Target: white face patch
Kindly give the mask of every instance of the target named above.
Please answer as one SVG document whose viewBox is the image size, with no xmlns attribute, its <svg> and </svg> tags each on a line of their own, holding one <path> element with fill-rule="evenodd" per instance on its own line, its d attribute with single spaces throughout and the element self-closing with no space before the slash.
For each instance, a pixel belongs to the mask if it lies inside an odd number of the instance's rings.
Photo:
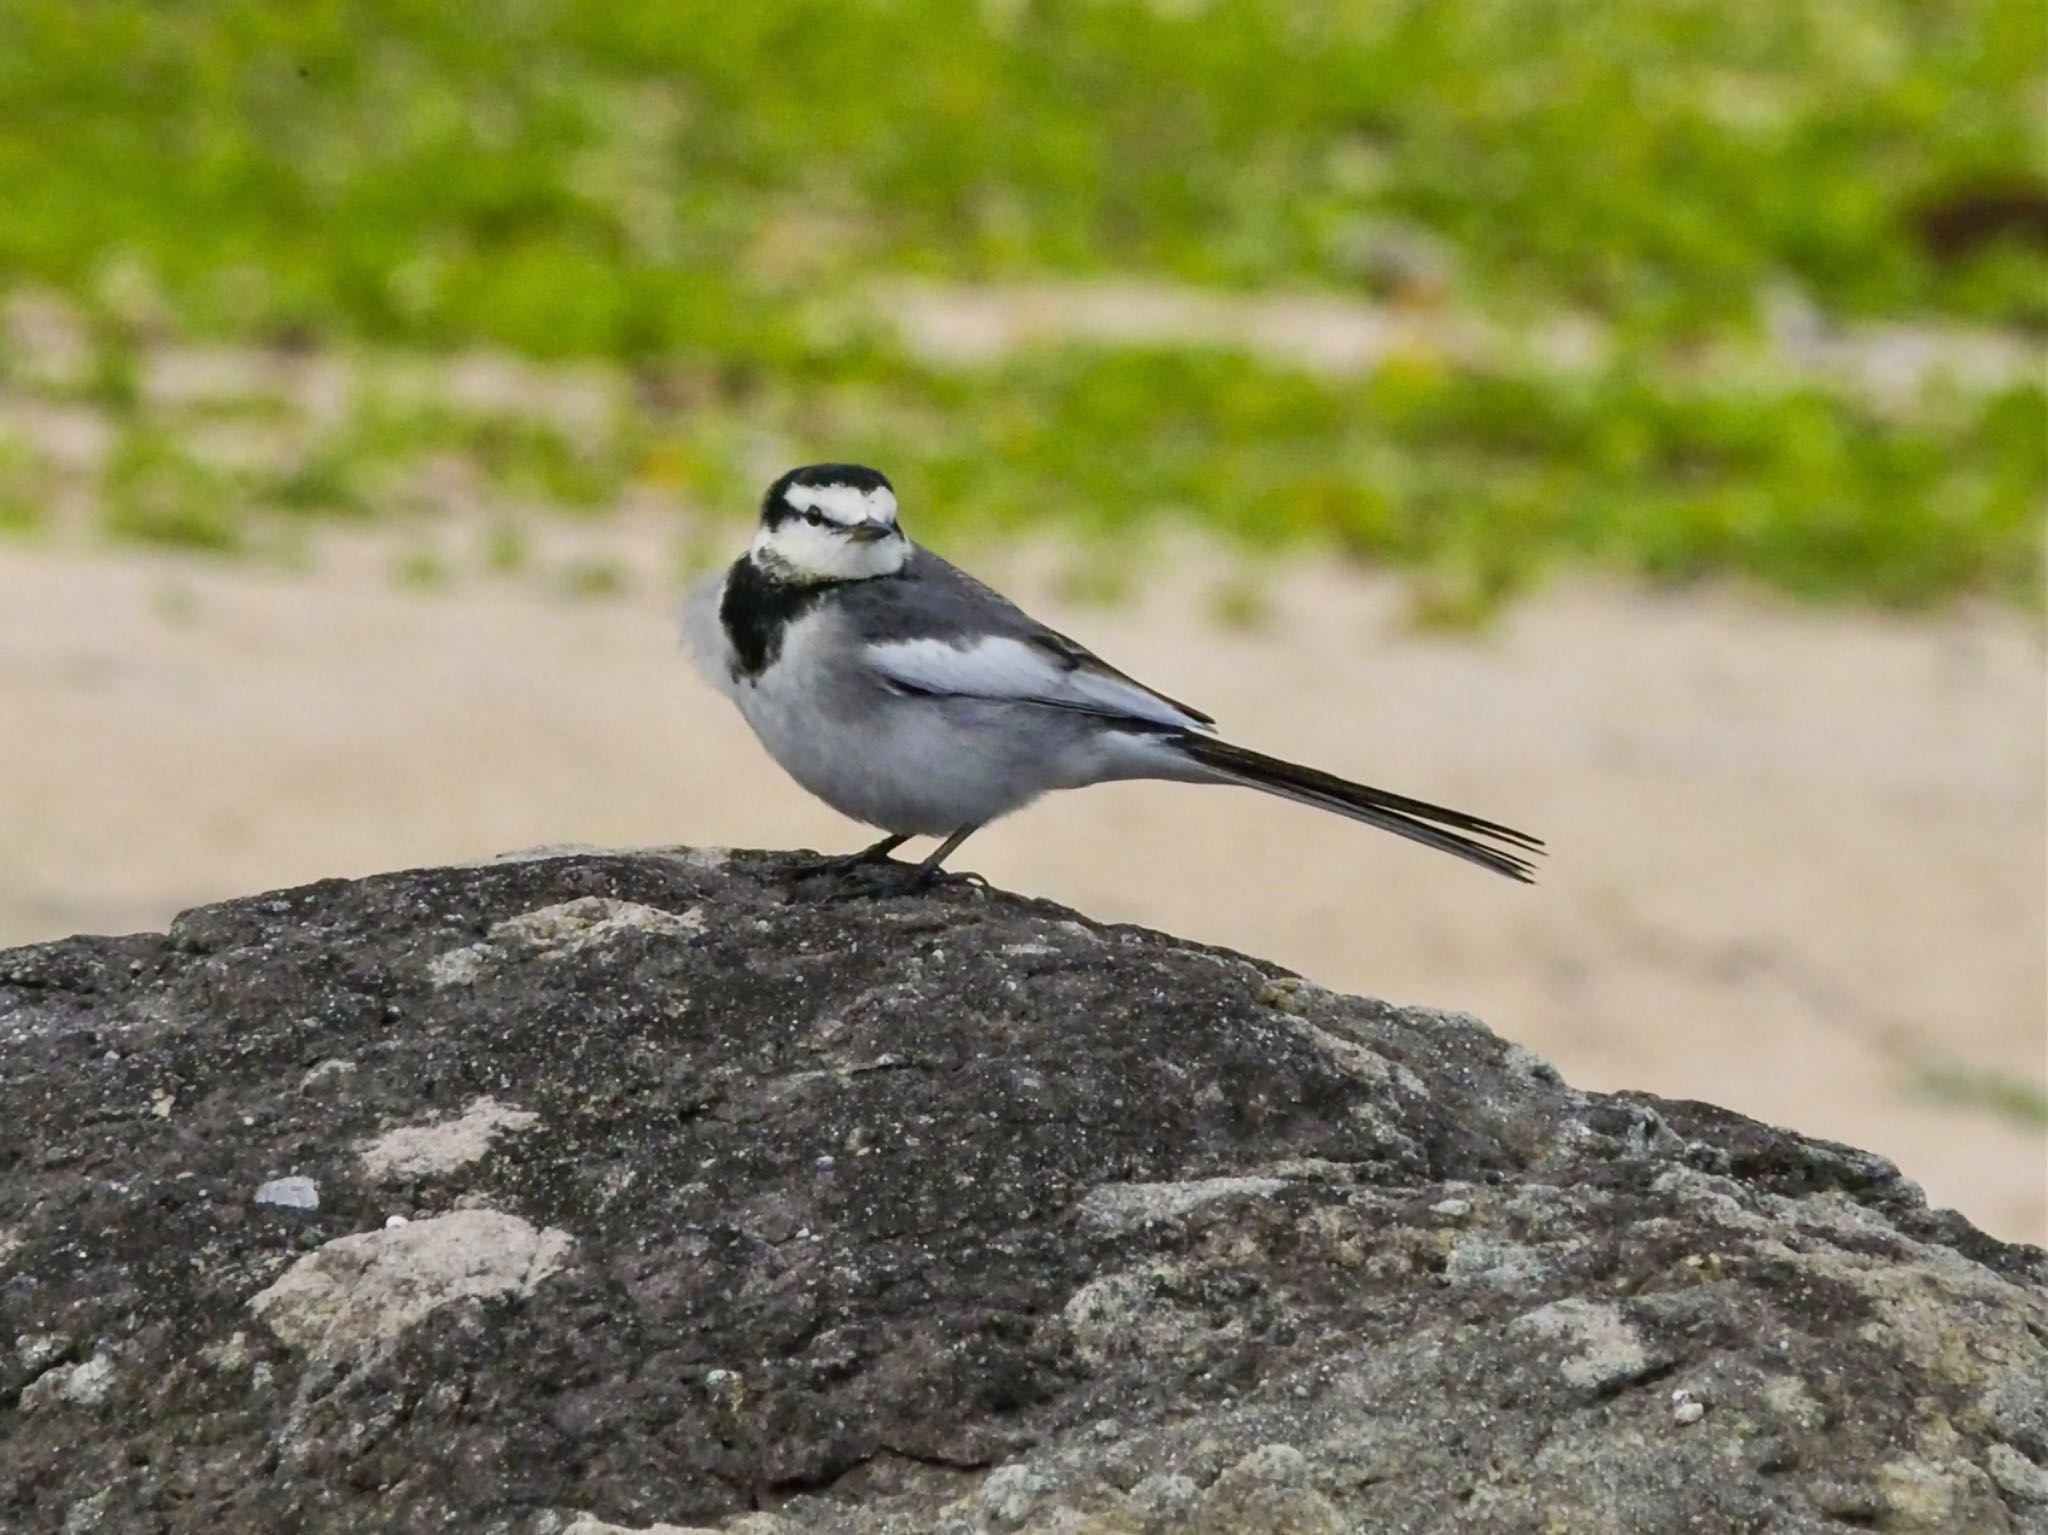
<svg viewBox="0 0 2048 1535">
<path fill-rule="evenodd" d="M 783 493 L 788 504 L 800 511 L 816 510 L 843 527 L 866 522 L 891 523 L 896 515 L 896 500 L 891 490 L 885 487 L 863 490 L 849 484 L 815 486 L 791 485 Z"/>
<path fill-rule="evenodd" d="M 909 557 L 911 546 L 895 525 L 896 500 L 887 487 L 868 489 L 842 484 L 787 487 L 782 498 L 801 515 L 763 523 L 751 547 L 756 560 L 778 567 L 787 579 L 810 582 L 856 580 L 895 574 Z M 851 529 L 886 529 L 886 536 L 870 539 L 854 535 Z M 806 520 L 810 512 L 825 518 L 821 524 Z"/>
</svg>

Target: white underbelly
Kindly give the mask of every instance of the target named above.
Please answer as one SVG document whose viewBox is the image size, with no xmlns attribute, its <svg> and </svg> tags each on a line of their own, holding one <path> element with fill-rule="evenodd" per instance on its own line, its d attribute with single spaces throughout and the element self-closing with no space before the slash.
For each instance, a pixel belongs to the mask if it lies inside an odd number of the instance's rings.
<svg viewBox="0 0 2048 1535">
<path fill-rule="evenodd" d="M 893 833 L 940 835 L 1006 815 L 1057 784 L 1025 740 L 972 703 L 943 703 L 874 691 L 862 706 L 829 711 L 777 684 L 773 673 L 761 683 L 741 685 L 737 699 L 743 714 L 772 757 L 804 788 L 847 816 Z"/>
</svg>

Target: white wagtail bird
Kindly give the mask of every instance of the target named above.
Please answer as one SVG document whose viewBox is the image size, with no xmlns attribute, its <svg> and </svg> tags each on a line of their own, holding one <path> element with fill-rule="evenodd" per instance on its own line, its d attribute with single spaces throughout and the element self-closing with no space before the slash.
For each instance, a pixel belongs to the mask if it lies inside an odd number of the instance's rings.
<svg viewBox="0 0 2048 1535">
<path fill-rule="evenodd" d="M 683 619 L 688 647 L 705 677 L 733 700 L 768 752 L 804 788 L 843 814 L 888 833 L 870 849 L 817 866 L 845 870 L 879 864 L 892 883 L 921 888 L 972 832 L 1052 791 L 1117 780 L 1150 779 L 1245 786 L 1362 821 L 1526 883 L 1540 840 L 1475 816 L 1355 783 L 1220 741 L 1210 716 L 1143 685 L 929 551 L 912 544 L 898 524 L 894 489 L 882 473 L 857 465 L 828 463 L 792 469 L 770 485 L 749 551 L 691 595 Z M 906 866 L 888 855 L 916 835 L 944 839 L 922 863 Z"/>
</svg>

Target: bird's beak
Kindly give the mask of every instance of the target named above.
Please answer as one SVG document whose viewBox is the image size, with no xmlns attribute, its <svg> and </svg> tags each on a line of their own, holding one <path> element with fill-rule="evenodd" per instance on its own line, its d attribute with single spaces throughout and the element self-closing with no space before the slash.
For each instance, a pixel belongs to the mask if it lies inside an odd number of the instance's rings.
<svg viewBox="0 0 2048 1535">
<path fill-rule="evenodd" d="M 891 526 L 878 523 L 868 522 L 858 524 L 847 529 L 847 536 L 854 541 L 860 543 L 871 543 L 881 541 L 893 535 L 895 529 Z"/>
</svg>

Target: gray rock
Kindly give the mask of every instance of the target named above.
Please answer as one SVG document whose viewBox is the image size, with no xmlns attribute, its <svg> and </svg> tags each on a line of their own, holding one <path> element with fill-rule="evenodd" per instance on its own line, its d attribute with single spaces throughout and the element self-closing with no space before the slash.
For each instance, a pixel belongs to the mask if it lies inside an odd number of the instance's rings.
<svg viewBox="0 0 2048 1535">
<path fill-rule="evenodd" d="M 319 1207 L 318 1185 L 314 1180 L 301 1176 L 289 1176 L 267 1181 L 257 1187 L 254 1197 L 255 1203 L 274 1207 L 311 1210 Z"/>
<path fill-rule="evenodd" d="M 528 1130 L 537 1118 L 532 1114 L 482 1095 L 459 1115 L 429 1124 L 402 1126 L 386 1131 L 358 1149 L 364 1175 L 377 1182 L 406 1181 L 445 1176 L 484 1156 L 500 1133 Z"/>
<path fill-rule="evenodd" d="M 103 1354 L 96 1354 L 84 1363 L 60 1365 L 35 1378 L 21 1390 L 16 1406 L 24 1413 L 62 1403 L 95 1410 L 106 1403 L 113 1387 L 116 1371 L 114 1361 Z"/>
<path fill-rule="evenodd" d="M 964 885 L 912 899 L 817 901 L 773 855 L 572 852 L 313 886 L 186 913 L 167 934 L 63 941 L 0 955 L 0 1529 L 196 1532 L 722 1530 L 734 1535 L 1032 1532 L 1599 1532 L 2048 1531 L 2048 1256 L 1987 1239 L 1872 1155 L 1775 1130 L 1703 1104 L 1582 1093 L 1469 1018 L 1330 994 L 1254 961 Z M 320 1204 L 287 1221 L 249 1205 L 248 1191 L 282 1166 L 318 1182 Z"/>
<path fill-rule="evenodd" d="M 278 1279 L 251 1298 L 248 1309 L 282 1341 L 315 1358 L 359 1359 L 384 1348 L 443 1307 L 465 1300 L 527 1295 L 566 1263 L 572 1239 L 558 1229 L 537 1230 L 521 1218 L 483 1209 L 463 1209 L 416 1221 L 386 1222 L 383 1229 L 336 1237 L 294 1262 Z"/>
</svg>

